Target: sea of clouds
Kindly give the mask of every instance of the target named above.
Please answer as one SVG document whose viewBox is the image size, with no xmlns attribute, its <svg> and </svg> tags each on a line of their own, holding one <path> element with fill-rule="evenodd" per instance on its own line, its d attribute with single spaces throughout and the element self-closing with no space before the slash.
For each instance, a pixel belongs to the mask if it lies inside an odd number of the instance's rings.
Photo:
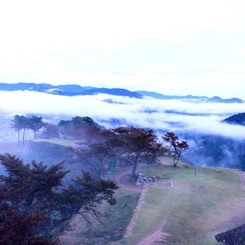
<svg viewBox="0 0 245 245">
<path fill-rule="evenodd" d="M 231 125 L 220 122 L 226 118 L 237 113 L 245 112 L 245 104 L 233 103 L 229 104 L 221 103 L 207 103 L 195 101 L 167 100 L 156 99 L 148 97 L 140 99 L 101 94 L 90 96 L 76 96 L 70 97 L 27 91 L 16 91 L 10 92 L 0 91 L 0 109 L 2 117 L 10 119 L 17 114 L 22 115 L 33 114 L 43 116 L 44 120 L 48 120 L 57 123 L 62 119 L 71 118 L 74 116 L 88 116 L 107 127 L 112 127 L 111 120 L 118 120 L 126 125 L 131 125 L 141 127 L 151 128 L 157 131 L 164 131 L 169 130 L 173 131 L 184 130 L 190 130 L 197 133 L 219 135 L 236 139 L 245 139 L 245 127 L 236 125 Z"/>
</svg>

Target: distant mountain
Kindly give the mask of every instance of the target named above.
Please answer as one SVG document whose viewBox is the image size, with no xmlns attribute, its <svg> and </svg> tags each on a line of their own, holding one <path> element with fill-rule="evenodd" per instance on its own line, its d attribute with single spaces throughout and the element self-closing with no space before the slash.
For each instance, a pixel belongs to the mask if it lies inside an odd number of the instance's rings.
<svg viewBox="0 0 245 245">
<path fill-rule="evenodd" d="M 233 124 L 245 126 L 245 113 L 240 113 L 233 115 L 223 120 L 223 122 L 231 124 Z"/>
<path fill-rule="evenodd" d="M 37 84 L 33 83 L 18 83 L 12 84 L 4 83 L 0 83 L 0 90 L 5 91 L 9 91 L 24 90 L 28 90 L 33 87 L 37 86 Z M 42 84 L 45 85 L 49 86 L 50 89 L 51 87 L 51 85 L 46 84 Z"/>
<path fill-rule="evenodd" d="M 165 95 L 160 93 L 148 91 L 131 91 L 126 89 L 118 88 L 101 88 L 86 86 L 83 87 L 79 85 L 74 84 L 68 85 L 70 84 L 64 85 L 53 85 L 45 83 L 38 84 L 34 83 L 15 83 L 11 84 L 5 83 L 0 83 L 0 91 L 17 91 L 22 90 L 41 92 L 51 94 L 68 96 L 87 95 L 106 94 L 118 96 L 125 96 L 133 98 L 137 98 L 150 97 L 157 99 L 171 100 L 174 99 L 187 101 L 191 101 L 211 103 L 244 103 L 244 101 L 238 98 L 225 99 L 215 96 L 211 98 L 204 96 L 198 96 L 188 95 L 184 96 L 172 95 Z M 110 103 L 114 103 L 111 100 Z"/>
<path fill-rule="evenodd" d="M 190 100 L 193 101 L 193 100 L 202 102 L 219 103 L 244 103 L 244 101 L 238 98 L 223 99 L 217 96 L 215 96 L 211 98 L 204 96 L 198 96 L 188 95 L 184 96 L 170 95 L 166 95 L 159 93 L 155 92 L 143 91 L 134 91 L 137 93 L 143 96 L 146 96 L 158 99 L 165 99 L 169 100 L 174 99 L 190 101 Z"/>
<path fill-rule="evenodd" d="M 107 94 L 119 96 L 126 96 L 136 98 L 142 98 L 142 95 L 139 94 L 135 92 L 130 91 L 126 89 L 114 88 L 103 88 L 87 87 L 89 86 L 81 87 L 83 86 L 72 84 L 74 85 L 57 85 L 57 86 L 49 84 L 43 83 L 39 84 L 33 83 L 13 83 L 15 84 L 0 83 L 0 90 L 5 91 L 31 91 L 42 92 L 52 94 L 69 96 L 84 95 L 94 95 L 102 93 L 103 94 Z"/>
<path fill-rule="evenodd" d="M 112 89 L 106 88 L 92 88 L 94 89 L 90 89 L 83 92 L 84 95 L 93 95 L 101 93 L 105 94 L 121 96 L 126 96 L 136 98 L 141 98 L 143 97 L 139 94 L 138 93 L 129 91 L 129 90 L 117 88 L 110 88 Z"/>
<path fill-rule="evenodd" d="M 217 96 L 215 96 L 213 97 L 208 99 L 208 102 L 224 103 L 242 103 L 245 101 L 240 100 L 242 99 L 237 98 L 223 99 Z"/>
<path fill-rule="evenodd" d="M 185 96 L 169 95 L 165 95 L 160 93 L 147 91 L 134 91 L 136 92 L 142 95 L 142 96 L 146 96 L 155 98 L 160 99 L 179 99 L 184 100 L 182 99 L 193 100 L 207 100 L 208 98 L 209 97 L 201 96 L 195 96 L 189 95 Z"/>
</svg>

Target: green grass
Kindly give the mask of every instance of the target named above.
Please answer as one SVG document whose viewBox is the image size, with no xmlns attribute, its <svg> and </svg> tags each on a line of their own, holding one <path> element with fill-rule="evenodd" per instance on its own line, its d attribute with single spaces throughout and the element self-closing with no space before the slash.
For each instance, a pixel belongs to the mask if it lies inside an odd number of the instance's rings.
<svg viewBox="0 0 245 245">
<path fill-rule="evenodd" d="M 145 197 L 145 201 L 135 222 L 136 222 L 131 236 L 126 239 L 119 241 L 115 244 L 135 244 L 148 235 L 155 231 L 161 222 L 166 221 L 163 229 L 168 235 L 164 244 L 175 245 L 190 244 L 206 245 L 217 244 L 213 236 L 218 233 L 234 227 L 245 222 L 245 193 L 241 188 L 241 181 L 238 171 L 218 168 L 206 168 L 196 167 L 196 174 L 195 176 L 194 166 L 190 166 L 181 162 L 178 168 L 174 168 L 168 164 L 167 165 L 147 166 L 142 169 L 145 174 L 158 176 L 159 180 L 156 185 L 150 186 Z M 173 188 L 166 184 L 171 181 L 173 184 Z"/>
<path fill-rule="evenodd" d="M 120 242 L 118 243 L 121 244 L 137 244 L 137 241 L 139 241 L 143 238 L 145 234 L 151 233 L 155 231 L 160 223 L 162 223 L 165 218 L 165 214 L 168 212 L 169 208 L 168 206 L 164 205 L 164 201 L 167 195 L 168 196 L 172 194 L 166 189 L 154 187 L 150 187 L 147 191 L 147 192 L 138 217 L 132 231 L 132 235 Z"/>
<path fill-rule="evenodd" d="M 94 220 L 92 227 L 77 234 L 80 238 L 80 244 L 93 245 L 100 243 L 105 244 L 118 240 L 122 238 L 135 209 L 137 205 L 138 200 L 140 193 L 136 192 L 131 192 L 119 189 L 116 193 L 117 204 L 114 207 L 106 203 L 103 204 L 100 210 L 100 212 L 105 214 L 105 217 L 101 219 L 101 222 L 95 222 Z"/>
<path fill-rule="evenodd" d="M 178 167 L 174 168 L 170 158 L 162 158 L 161 164 L 151 165 L 141 165 L 141 172 L 148 176 L 157 176 L 157 182 L 149 185 L 143 195 L 143 201 L 137 209 L 136 216 L 132 230 L 127 237 L 123 236 L 129 223 L 137 204 L 139 197 L 139 193 L 135 192 L 131 192 L 121 189 L 117 190 L 117 200 L 118 202 L 116 206 L 103 205 L 102 210 L 108 213 L 102 223 L 95 223 L 92 230 L 88 231 L 82 231 L 78 235 L 80 239 L 80 244 L 86 244 L 91 245 L 95 244 L 126 245 L 134 245 L 145 239 L 161 228 L 166 235 L 158 244 L 173 245 L 213 245 L 217 244 L 214 237 L 217 234 L 245 223 L 245 192 L 242 188 L 241 173 L 237 170 L 219 168 L 203 167 L 197 167 L 189 165 L 183 162 L 179 163 Z M 170 184 L 172 181 L 173 187 Z"/>
</svg>

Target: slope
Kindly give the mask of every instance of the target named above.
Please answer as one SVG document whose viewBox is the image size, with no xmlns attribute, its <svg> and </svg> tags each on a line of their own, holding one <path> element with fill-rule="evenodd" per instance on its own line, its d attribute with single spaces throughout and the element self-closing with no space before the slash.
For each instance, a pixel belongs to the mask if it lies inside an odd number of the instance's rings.
<svg viewBox="0 0 245 245">
<path fill-rule="evenodd" d="M 128 176 L 119 171 L 120 178 L 115 178 L 119 181 L 120 188 L 119 203 L 114 207 L 103 207 L 103 209 L 108 215 L 101 224 L 96 222 L 89 232 L 80 232 L 72 235 L 77 239 L 73 244 L 98 244 L 123 245 L 165 244 L 170 245 L 191 244 L 208 245 L 217 244 L 214 237 L 217 234 L 245 223 L 245 195 L 243 179 L 243 172 L 235 170 L 205 167 L 195 167 L 182 162 L 179 167 L 173 169 L 170 158 L 161 158 L 161 164 L 148 166 L 142 164 L 141 169 L 145 175 L 152 176 L 157 175 L 158 181 L 141 189 L 141 195 L 137 202 L 131 200 L 134 195 L 128 186 L 133 184 Z M 117 237 L 115 235 L 120 227 L 120 233 Z M 131 212 L 131 221 L 127 218 Z M 127 229 L 125 225 L 126 221 L 129 224 Z M 123 217 L 128 209 L 127 217 Z M 128 171 L 125 167 L 122 171 Z M 132 214 L 132 208 L 135 208 Z"/>
</svg>

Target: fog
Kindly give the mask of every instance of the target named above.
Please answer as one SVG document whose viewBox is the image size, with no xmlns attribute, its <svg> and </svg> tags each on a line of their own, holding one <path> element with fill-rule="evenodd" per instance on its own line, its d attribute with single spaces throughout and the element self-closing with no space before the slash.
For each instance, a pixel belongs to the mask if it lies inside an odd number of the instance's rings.
<svg viewBox="0 0 245 245">
<path fill-rule="evenodd" d="M 74 116 L 88 116 L 92 118 L 97 122 L 107 127 L 114 127 L 111 123 L 113 119 L 118 121 L 122 124 L 151 128 L 155 130 L 170 130 L 177 131 L 190 130 L 204 134 L 211 134 L 240 139 L 245 139 L 245 127 L 232 125 L 221 123 L 222 120 L 236 113 L 244 112 L 244 104 L 234 103 L 230 104 L 220 103 L 204 103 L 195 101 L 163 100 L 145 97 L 143 99 L 139 99 L 101 94 L 90 96 L 73 96 L 75 97 L 53 95 L 49 94 L 27 91 L 2 92 L 0 94 L 1 99 L 0 104 L 0 110 L 5 118 L 10 118 L 17 114 L 29 114 L 42 115 L 45 120 L 50 120 L 57 124 L 59 120 L 66 118 L 70 118 Z M 1 122 L 1 131 L 3 134 L 3 125 Z M 4 126 L 7 127 L 7 122 Z"/>
<path fill-rule="evenodd" d="M 182 140 L 187 140 L 190 147 L 185 155 L 185 159 L 191 163 L 200 165 L 235 166 L 241 166 L 245 155 L 245 151 L 243 146 L 245 138 L 245 127 L 237 125 L 222 123 L 222 120 L 234 114 L 244 112 L 244 104 L 234 103 L 230 104 L 220 103 L 206 103 L 197 101 L 163 100 L 146 97 L 139 99 L 101 94 L 90 96 L 74 96 L 74 97 L 54 95 L 28 91 L 16 91 L 12 92 L 0 92 L 1 99 L 0 104 L 0 153 L 7 152 L 34 159 L 42 161 L 35 153 L 25 152 L 17 147 L 17 134 L 11 127 L 11 121 L 16 114 L 23 115 L 33 114 L 42 116 L 44 121 L 51 123 L 58 124 L 60 120 L 69 120 L 75 116 L 79 116 L 83 117 L 88 116 L 98 123 L 107 128 L 111 128 L 122 125 L 130 125 L 134 126 L 154 129 L 156 133 L 160 136 L 167 131 L 174 131 Z M 26 140 L 33 139 L 33 133 L 27 129 L 26 136 Z M 45 157 L 45 163 L 62 160 Z M 9 146 L 6 142 L 13 142 Z M 219 159 L 216 156 L 218 151 Z"/>
</svg>

